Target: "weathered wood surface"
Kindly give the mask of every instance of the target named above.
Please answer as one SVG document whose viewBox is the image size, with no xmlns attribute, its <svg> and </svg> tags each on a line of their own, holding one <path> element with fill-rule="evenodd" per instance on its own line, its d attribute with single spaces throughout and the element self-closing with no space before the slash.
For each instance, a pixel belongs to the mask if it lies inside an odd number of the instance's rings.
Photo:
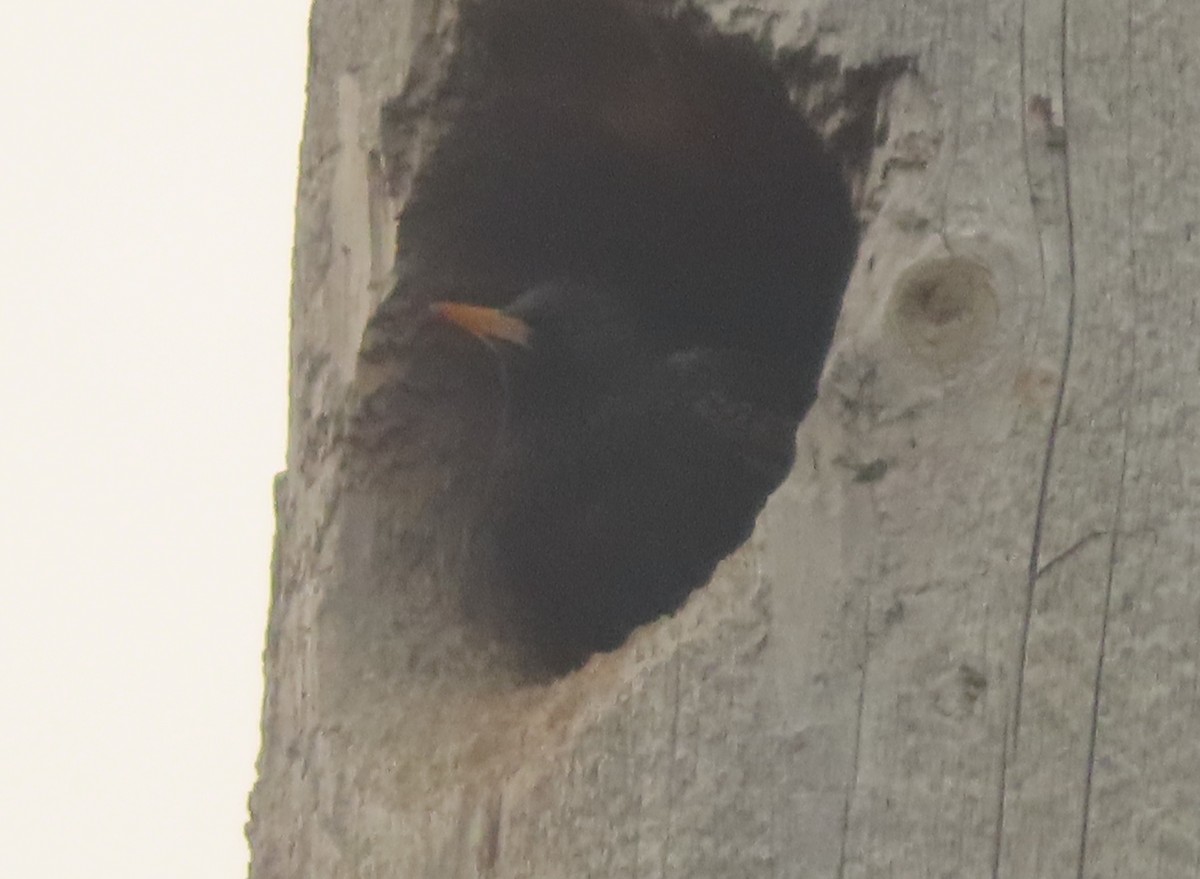
<svg viewBox="0 0 1200 879">
<path fill-rule="evenodd" d="M 297 214 L 289 467 L 279 482 L 279 525 L 260 777 L 252 798 L 253 877 L 1065 877 L 1196 876 L 1200 871 L 1200 320 L 1200 5 L 1191 0 L 845 0 L 828 8 L 805 0 L 706 4 L 723 27 L 764 28 L 780 51 L 811 45 L 849 66 L 912 55 L 917 73 L 896 83 L 866 194 L 867 231 L 820 403 L 800 430 L 800 464 L 766 509 L 755 537 L 676 618 L 643 628 L 625 648 L 552 685 L 524 681 L 496 650 L 472 642 L 450 597 L 471 574 L 469 517 L 454 501 L 471 448 L 442 420 L 403 414 L 418 407 L 388 361 L 386 329 L 394 228 L 407 174 L 436 135 L 435 86 L 454 47 L 454 5 L 434 0 L 316 0 Z M 347 476 L 347 423 L 408 455 L 385 472 Z"/>
</svg>

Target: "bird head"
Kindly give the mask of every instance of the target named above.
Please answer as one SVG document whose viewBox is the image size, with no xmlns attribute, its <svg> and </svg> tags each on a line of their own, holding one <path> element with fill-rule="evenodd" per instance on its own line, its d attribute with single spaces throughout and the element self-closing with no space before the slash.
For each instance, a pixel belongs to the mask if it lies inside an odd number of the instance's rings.
<svg viewBox="0 0 1200 879">
<path fill-rule="evenodd" d="M 605 392 L 615 392 L 638 375 L 658 355 L 650 338 L 641 330 L 626 298 L 597 284 L 559 281 L 534 286 L 502 309 L 452 302 L 435 302 L 430 306 L 436 317 L 474 336 L 494 350 L 511 372 L 514 396 L 530 398 L 543 405 L 584 403 Z"/>
</svg>

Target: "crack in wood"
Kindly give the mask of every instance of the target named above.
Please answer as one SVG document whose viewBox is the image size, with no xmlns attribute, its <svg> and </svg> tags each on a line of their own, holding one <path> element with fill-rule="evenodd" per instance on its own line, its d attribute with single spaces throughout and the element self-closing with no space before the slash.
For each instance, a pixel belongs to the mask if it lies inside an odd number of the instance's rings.
<svg viewBox="0 0 1200 879">
<path fill-rule="evenodd" d="M 1103 608 L 1093 687 L 1080 830 L 1080 842 L 1077 865 L 1077 879 L 1083 879 L 1087 863 L 1089 832 L 1102 685 L 1106 656 L 1107 641 L 1127 477 L 1130 425 L 1135 377 L 1137 373 L 1136 334 L 1131 333 L 1129 340 L 1130 363 L 1124 397 L 1120 472 L 1111 531 Z M 1130 85 L 1133 81 L 1132 64 L 1133 26 L 1131 5 L 1127 10 L 1126 27 L 1126 81 L 1127 95 L 1131 107 L 1133 98 Z M 1127 172 L 1129 176 L 1131 190 L 1136 192 L 1132 122 L 1129 116 L 1126 127 Z M 1131 241 L 1128 257 L 1128 266 L 1133 301 L 1139 301 L 1137 255 Z M 1127 211 L 1127 225 L 1130 230 L 1134 229 L 1133 202 L 1131 198 Z"/>
<path fill-rule="evenodd" d="M 1080 820 L 1080 841 L 1077 866 L 1077 879 L 1083 879 L 1086 864 L 1089 827 L 1102 682 L 1104 669 L 1118 545 L 1127 471 L 1128 447 L 1128 410 L 1126 410 L 1126 422 L 1123 430 L 1120 475 L 1118 483 L 1109 550 L 1107 573 L 1093 686 L 1089 723 L 1086 768 Z M 1132 396 L 1132 364 L 1127 399 Z"/>
<path fill-rule="evenodd" d="M 1015 758 L 1019 740 L 1025 677 L 1036 586 L 1040 575 L 1039 565 L 1055 449 L 1071 362 L 1076 313 L 1076 269 L 1075 236 L 1071 194 L 1069 151 L 1064 149 L 1053 153 L 1062 166 L 1068 276 L 1068 290 L 1065 335 L 1057 385 L 1044 448 L 1043 462 L 1035 510 L 1020 631 L 1011 723 L 1005 727 L 1004 758 L 1001 763 L 992 879 L 999 879 L 1004 838 L 1009 766 Z M 1021 125 L 1024 162 L 1031 193 L 1032 220 L 1038 235 L 1043 291 L 1046 286 L 1045 258 L 1038 207 L 1033 196 L 1034 187 L 1030 145 L 1026 121 L 1023 115 Z M 1067 83 L 1067 0 L 1062 0 L 1059 36 L 1059 54 L 1060 94 L 1064 129 L 1068 128 Z M 1028 4 L 1021 2 L 1022 24 L 1018 39 L 1021 88 L 1024 96 L 1028 94 L 1025 21 Z"/>
<path fill-rule="evenodd" d="M 1081 549 L 1097 539 L 1110 533 L 1110 529 L 1098 529 L 1090 532 L 1077 540 L 1065 549 L 1057 554 L 1039 568 L 1035 576 L 1038 580 L 1062 562 L 1077 554 Z"/>
</svg>

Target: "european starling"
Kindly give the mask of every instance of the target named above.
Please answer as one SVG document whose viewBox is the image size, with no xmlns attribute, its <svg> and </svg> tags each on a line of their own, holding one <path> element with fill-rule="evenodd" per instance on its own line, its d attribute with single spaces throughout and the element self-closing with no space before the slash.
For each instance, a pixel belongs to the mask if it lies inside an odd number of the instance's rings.
<svg viewBox="0 0 1200 879">
<path fill-rule="evenodd" d="M 417 177 L 400 221 L 399 240 L 411 275 L 433 299 L 452 289 L 463 302 L 437 304 L 436 312 L 488 342 L 501 359 L 510 395 L 494 529 L 501 576 L 547 666 L 565 668 L 619 644 L 634 627 L 675 609 L 750 532 L 758 511 L 792 466 L 795 429 L 812 403 L 857 245 L 857 222 L 838 162 L 793 105 L 784 85 L 750 40 L 720 36 L 695 16 L 657 17 L 609 0 L 494 0 L 468 5 L 479 63 L 457 81 L 463 97 L 451 126 Z"/>
<path fill-rule="evenodd" d="M 797 418 L 786 406 L 772 365 L 746 351 L 697 348 L 668 350 L 646 332 L 624 297 L 595 284 L 560 281 L 537 286 L 502 310 L 454 303 L 436 303 L 435 312 L 491 344 L 501 359 L 508 388 L 508 412 L 496 533 L 503 577 L 542 660 L 551 667 L 570 667 L 594 652 L 616 648 L 634 627 L 676 609 L 691 590 L 705 581 L 718 561 L 748 537 L 759 509 L 792 466 Z"/>
</svg>

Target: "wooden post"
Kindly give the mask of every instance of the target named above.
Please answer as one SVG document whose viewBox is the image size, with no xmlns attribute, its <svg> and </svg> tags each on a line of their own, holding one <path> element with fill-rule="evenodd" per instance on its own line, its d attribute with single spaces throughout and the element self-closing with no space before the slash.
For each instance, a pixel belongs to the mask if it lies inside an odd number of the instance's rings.
<svg viewBox="0 0 1200 879">
<path fill-rule="evenodd" d="M 756 534 L 675 617 L 641 628 L 624 648 L 556 681 L 533 680 L 464 622 L 461 599 L 477 567 L 469 486 L 481 477 L 480 425 L 444 413 L 489 412 L 450 376 L 421 367 L 410 320 L 392 282 L 420 270 L 396 261 L 394 218 L 444 119 L 447 68 L 459 48 L 456 4 L 434 0 L 316 0 L 297 211 L 288 468 L 278 482 L 278 527 L 260 765 L 249 830 L 255 879 L 306 877 L 1069 877 L 1194 876 L 1200 861 L 1200 214 L 1200 5 L 1191 0 L 996 0 L 987 4 L 922 0 L 703 2 L 721 29 L 756 32 L 779 59 L 781 75 L 824 69 L 827 91 L 797 88 L 836 127 L 838 110 L 872 115 L 856 134 L 865 233 L 820 400 L 800 430 L 798 465 L 761 516 Z M 879 101 L 854 103 L 872 83 Z"/>
</svg>

